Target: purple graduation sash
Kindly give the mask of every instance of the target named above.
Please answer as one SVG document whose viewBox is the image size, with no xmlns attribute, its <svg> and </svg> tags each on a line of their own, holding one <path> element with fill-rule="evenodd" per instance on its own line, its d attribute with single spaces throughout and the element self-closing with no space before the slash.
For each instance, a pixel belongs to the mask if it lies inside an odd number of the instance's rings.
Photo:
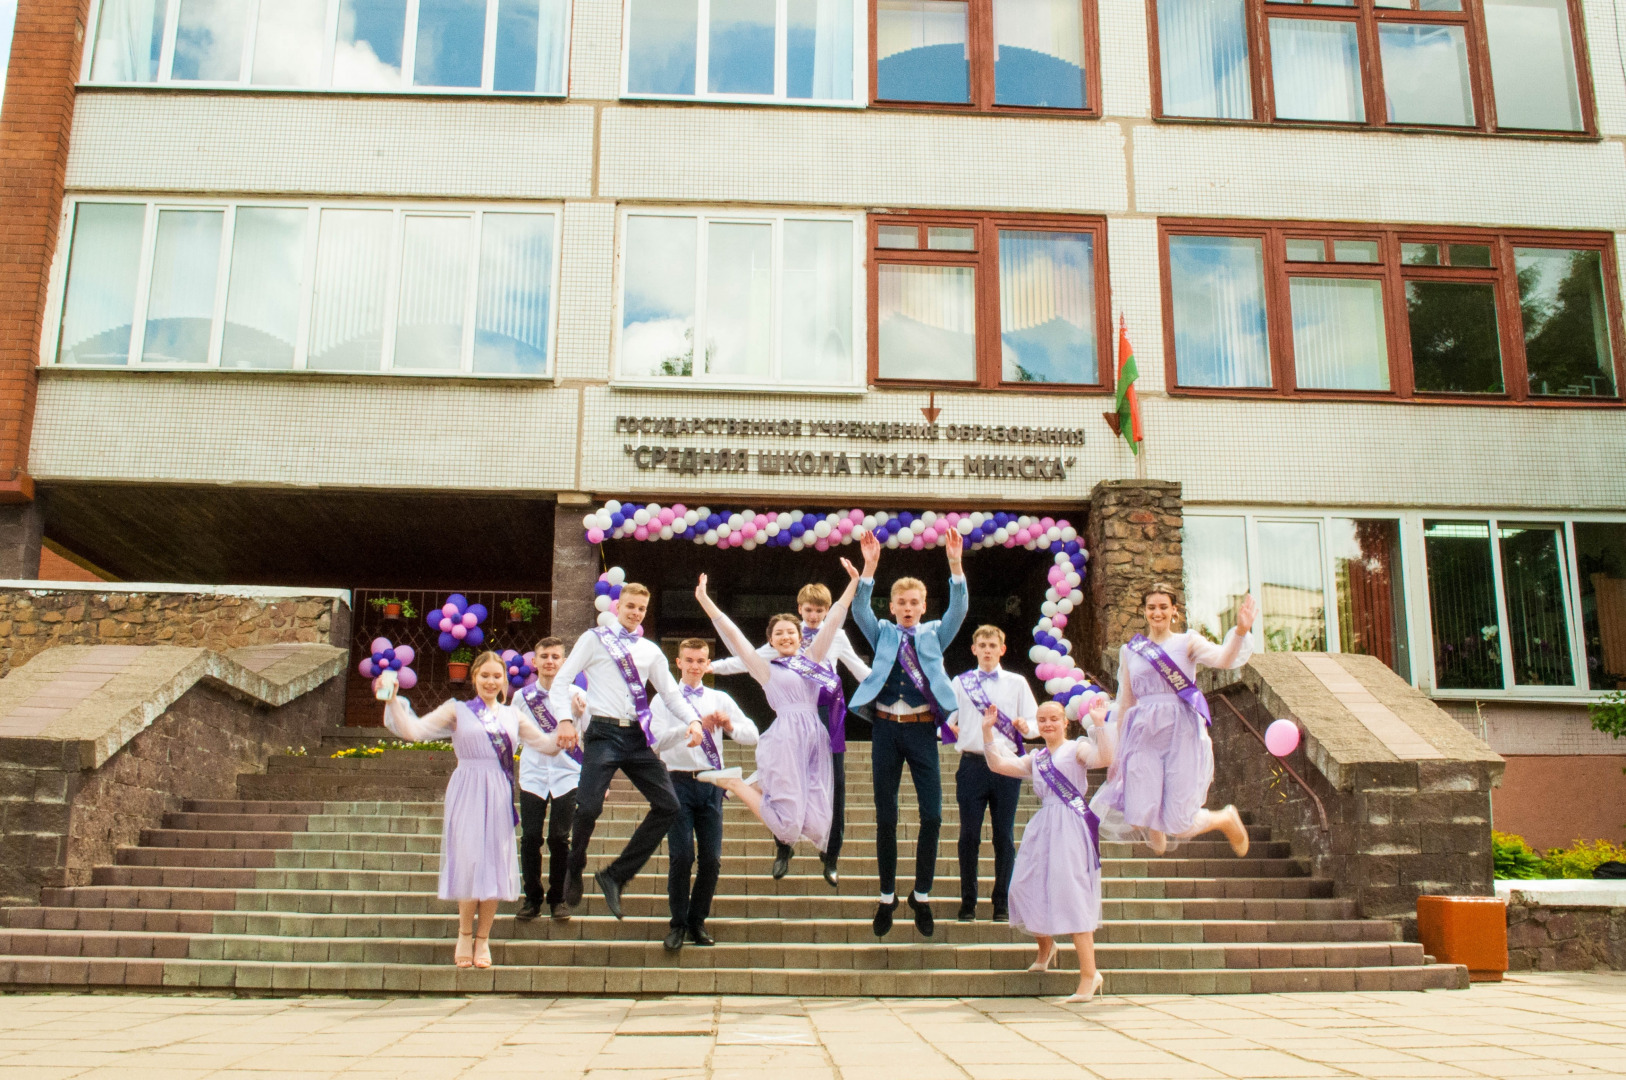
<svg viewBox="0 0 1626 1080">
<path fill-rule="evenodd" d="M 1211 712 L 1205 697 L 1196 685 L 1161 647 L 1143 635 L 1137 634 L 1127 643 L 1129 648 L 1149 664 L 1160 675 L 1170 687 L 1207 725 L 1211 726 Z"/>
<path fill-rule="evenodd" d="M 802 652 L 790 657 L 775 657 L 770 662 L 784 667 L 815 685 L 818 690 L 817 707 L 825 712 L 832 753 L 842 753 L 846 750 L 845 733 L 846 702 L 839 675 L 834 662 L 819 665 Z"/>
<path fill-rule="evenodd" d="M 541 689 L 539 683 L 534 683 L 517 694 L 517 701 L 531 716 L 545 733 L 553 733 L 557 728 L 558 722 L 547 705 L 548 692 Z M 584 759 L 584 754 L 579 745 L 565 752 L 580 765 Z"/>
<path fill-rule="evenodd" d="M 616 665 L 628 689 L 638 720 L 649 746 L 653 747 L 656 741 L 652 731 L 652 715 L 648 696 L 642 678 L 637 669 L 629 647 L 622 636 L 625 632 L 618 626 L 614 628 L 599 627 L 594 630 L 606 652 Z"/>
<path fill-rule="evenodd" d="M 957 742 L 957 738 L 931 688 L 922 668 L 914 646 L 913 635 L 900 629 L 900 642 L 898 650 L 898 661 L 915 689 L 922 694 L 931 713 L 938 722 L 941 741 L 951 746 Z"/>
<path fill-rule="evenodd" d="M 701 747 L 713 770 L 719 770 L 723 769 L 723 760 L 719 749 L 710 731 L 703 728 Z M 704 695 L 705 687 L 691 687 L 685 682 L 682 686 L 682 691 L 685 697 L 696 701 Z"/>
<path fill-rule="evenodd" d="M 1092 860 L 1095 869 L 1100 870 L 1099 834 L 1100 820 L 1090 808 L 1083 794 L 1061 771 L 1053 760 L 1048 748 L 1039 748 L 1031 761 L 1034 772 L 1060 799 L 1065 806 L 1085 821 L 1092 840 Z"/>
<path fill-rule="evenodd" d="M 513 824 L 519 824 L 519 813 L 515 802 L 517 798 L 514 770 L 514 746 L 506 731 L 495 720 L 494 712 L 481 698 L 477 697 L 463 705 L 481 725 L 500 763 L 511 792 L 510 807 L 513 814 Z"/>
<path fill-rule="evenodd" d="M 959 676 L 960 682 L 968 698 L 979 712 L 978 722 L 980 725 L 980 714 L 985 713 L 992 703 L 983 685 L 983 676 L 980 669 L 974 669 Z M 1023 737 L 1010 717 L 996 708 L 995 729 L 1013 743 L 1018 757 L 1026 753 Z M 997 678 L 997 672 L 990 677 Z"/>
</svg>

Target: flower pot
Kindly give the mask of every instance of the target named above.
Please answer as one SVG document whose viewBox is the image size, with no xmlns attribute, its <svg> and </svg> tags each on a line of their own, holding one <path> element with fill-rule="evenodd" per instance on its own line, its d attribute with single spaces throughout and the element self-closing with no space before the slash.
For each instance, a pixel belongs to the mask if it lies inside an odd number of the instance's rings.
<svg viewBox="0 0 1626 1080">
<path fill-rule="evenodd" d="M 524 615 L 519 612 L 511 611 L 507 613 L 509 624 L 516 624 L 526 622 Z"/>
<path fill-rule="evenodd" d="M 455 683 L 461 683 L 467 680 L 470 665 L 466 663 L 448 662 L 448 681 Z"/>
<path fill-rule="evenodd" d="M 401 616 L 401 604 L 386 604 L 383 608 L 383 617 L 390 620 L 399 619 Z"/>
<path fill-rule="evenodd" d="M 1507 935 L 1507 903 L 1500 898 L 1475 896 L 1425 896 L 1417 897 L 1417 933 L 1425 952 L 1434 956 L 1437 962 L 1460 964 L 1468 968 L 1470 981 L 1501 981 L 1508 966 Z"/>
</svg>

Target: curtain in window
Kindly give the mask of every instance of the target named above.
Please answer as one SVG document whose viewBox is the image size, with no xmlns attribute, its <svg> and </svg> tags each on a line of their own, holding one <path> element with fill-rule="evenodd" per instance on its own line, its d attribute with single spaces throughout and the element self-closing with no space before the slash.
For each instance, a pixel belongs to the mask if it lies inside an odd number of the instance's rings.
<svg viewBox="0 0 1626 1080">
<path fill-rule="evenodd" d="M 1594 690 L 1626 689 L 1626 522 L 1595 523 L 1575 522 L 1573 528 L 1581 602 L 1581 614 L 1590 688 Z"/>
<path fill-rule="evenodd" d="M 1360 122 L 1365 121 L 1357 27 L 1353 22 L 1298 19 L 1270 19 L 1269 28 L 1276 117 L 1283 119 Z"/>
<path fill-rule="evenodd" d="M 969 5 L 961 0 L 876 0 L 877 94 L 879 99 L 961 103 L 969 101 Z"/>
<path fill-rule="evenodd" d="M 1188 515 L 1184 517 L 1182 540 L 1185 578 L 1187 626 L 1213 641 L 1220 641 L 1234 624 L 1241 601 L 1250 590 L 1250 574 L 1247 554 L 1245 521 L 1243 517 Z"/>
<path fill-rule="evenodd" d="M 568 28 L 569 0 L 503 0 L 499 3 L 494 83 L 494 88 L 499 91 L 549 93 L 562 93 L 564 89 L 565 51 Z"/>
<path fill-rule="evenodd" d="M 772 225 L 713 221 L 708 228 L 708 265 L 705 316 L 706 361 L 704 370 L 708 374 L 760 380 L 771 375 L 772 351 Z"/>
<path fill-rule="evenodd" d="M 1424 535 L 1437 688 L 1444 689 L 1503 689 L 1504 683 L 1489 527 L 1487 522 L 1426 521 Z"/>
<path fill-rule="evenodd" d="M 1568 625 L 1563 528 L 1555 525 L 1503 525 L 1498 526 L 1503 579 L 1515 683 L 1522 685 L 1574 685 Z"/>
<path fill-rule="evenodd" d="M 240 81 L 248 10 L 247 0 L 181 0 L 171 75 L 172 79 L 220 82 Z"/>
<path fill-rule="evenodd" d="M 850 101 L 853 96 L 853 5 L 851 0 L 787 0 L 787 97 L 797 99 Z"/>
<path fill-rule="evenodd" d="M 1093 267 L 1093 238 L 1090 234 L 1004 230 L 999 231 L 999 276 L 1003 380 L 1029 382 L 1093 383 L 1098 379 L 1098 364 L 1095 329 L 1096 318 Z"/>
<path fill-rule="evenodd" d="M 395 368 L 454 370 L 460 369 L 467 307 L 473 220 L 468 217 L 409 215 L 405 218 L 399 310 L 393 364 Z"/>
<path fill-rule="evenodd" d="M 1330 523 L 1328 541 L 1334 563 L 1339 617 L 1341 652 L 1375 656 L 1409 681 L 1410 671 L 1405 624 L 1398 521 L 1375 519 L 1334 519 Z"/>
<path fill-rule="evenodd" d="M 1261 239 L 1202 236 L 1174 236 L 1169 241 L 1178 384 L 1185 386 L 1271 386 Z"/>
<path fill-rule="evenodd" d="M 1483 0 L 1497 127 L 1542 130 L 1578 131 L 1583 129 L 1568 5 L 1567 0 Z"/>
<path fill-rule="evenodd" d="M 153 82 L 156 78 L 162 46 L 167 5 L 161 0 L 104 0 L 100 15 L 91 78 L 97 82 Z"/>
<path fill-rule="evenodd" d="M 1320 526 L 1318 522 L 1282 521 L 1260 521 L 1256 523 L 1261 587 L 1260 605 L 1264 639 L 1267 649 L 1278 651 L 1322 651 L 1326 649 L 1325 604 Z"/>
<path fill-rule="evenodd" d="M 487 213 L 483 216 L 473 366 L 476 372 L 543 374 L 548 370 L 548 331 L 550 315 L 554 218 L 550 215 L 534 214 Z"/>
<path fill-rule="evenodd" d="M 1086 85 L 1083 54 L 1083 20 L 1081 0 L 993 0 L 993 21 L 995 56 L 995 100 L 997 104 L 1023 106 L 1080 109 L 1086 106 Z"/>
<path fill-rule="evenodd" d="M 878 271 L 879 374 L 884 378 L 972 381 L 975 377 L 975 269 L 970 267 L 881 264 Z"/>
<path fill-rule="evenodd" d="M 234 229 L 221 364 L 230 368 L 293 368 L 295 357 L 306 246 L 305 235 L 308 213 L 304 208 L 242 207 L 237 211 Z"/>
<path fill-rule="evenodd" d="M 1382 284 L 1375 279 L 1291 278 L 1290 283 L 1296 385 L 1308 389 L 1388 390 L 1390 385 Z"/>
<path fill-rule="evenodd" d="M 394 214 L 386 210 L 325 210 L 321 211 L 308 368 L 323 370 L 377 370 L 381 369 L 383 331 L 390 275 L 390 252 Z"/>
<path fill-rule="evenodd" d="M 789 382 L 847 383 L 853 379 L 854 292 L 853 225 L 845 221 L 808 221 L 788 220 L 784 223 L 781 358 L 782 379 Z"/>
<path fill-rule="evenodd" d="M 143 362 L 165 364 L 205 364 L 208 360 L 217 285 L 224 216 L 223 211 L 161 210 L 158 217 L 142 357 Z"/>
<path fill-rule="evenodd" d="M 1157 0 L 1158 46 L 1161 61 L 1162 104 L 1165 115 L 1178 116 L 1247 119 L 1253 116 L 1245 0 Z"/>
<path fill-rule="evenodd" d="M 67 364 L 124 364 L 128 363 L 146 209 L 142 204 L 79 203 L 76 210 L 59 342 L 58 361 Z"/>
</svg>

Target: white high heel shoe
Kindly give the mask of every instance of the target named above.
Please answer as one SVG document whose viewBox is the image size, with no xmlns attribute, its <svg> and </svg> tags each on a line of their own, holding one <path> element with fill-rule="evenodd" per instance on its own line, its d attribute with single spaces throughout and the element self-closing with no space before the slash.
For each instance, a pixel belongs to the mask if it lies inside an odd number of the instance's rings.
<svg viewBox="0 0 1626 1080">
<path fill-rule="evenodd" d="M 1041 961 L 1035 961 L 1027 970 L 1033 973 L 1043 973 L 1049 970 L 1059 951 L 1059 947 L 1053 946 L 1051 952 Z"/>
<path fill-rule="evenodd" d="M 723 769 L 702 771 L 696 774 L 696 780 L 717 784 L 721 781 L 742 779 L 743 774 L 742 769 L 737 766 Z"/>
<path fill-rule="evenodd" d="M 1088 1003 L 1101 991 L 1104 981 L 1104 975 L 1098 970 L 1088 994 L 1073 994 L 1063 1000 L 1063 1004 L 1078 1003 Z"/>
</svg>

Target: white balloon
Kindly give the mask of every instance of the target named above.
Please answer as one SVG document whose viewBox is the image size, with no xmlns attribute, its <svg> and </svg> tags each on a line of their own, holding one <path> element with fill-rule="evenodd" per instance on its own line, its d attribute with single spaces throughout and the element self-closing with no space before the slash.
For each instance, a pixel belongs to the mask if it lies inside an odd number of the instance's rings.
<svg viewBox="0 0 1626 1080">
<path fill-rule="evenodd" d="M 876 525 L 876 516 L 872 514 L 866 514 L 862 521 L 862 528 L 867 531 L 873 529 Z"/>
<path fill-rule="evenodd" d="M 607 572 L 607 579 L 611 585 L 617 585 L 624 584 L 626 580 L 626 573 L 624 569 L 620 567 L 612 567 Z"/>
<path fill-rule="evenodd" d="M 793 538 L 789 546 L 790 550 L 795 551 L 802 551 L 806 545 L 800 537 Z"/>
<path fill-rule="evenodd" d="M 885 547 L 892 549 L 897 549 L 900 545 L 899 537 L 895 534 L 888 537 L 887 541 L 885 543 Z"/>
<path fill-rule="evenodd" d="M 1072 648 L 1072 643 L 1067 639 L 1063 637 L 1057 637 L 1057 645 L 1054 650 L 1059 658 L 1064 660 Z"/>
<path fill-rule="evenodd" d="M 766 535 L 771 538 L 777 535 L 782 530 L 777 520 L 770 520 L 763 530 Z"/>
<path fill-rule="evenodd" d="M 601 612 L 606 612 L 610 609 L 612 602 L 611 598 L 607 595 L 596 595 L 594 601 L 594 605 L 597 610 Z"/>
<path fill-rule="evenodd" d="M 1084 601 L 1084 595 L 1080 589 L 1074 588 L 1070 592 L 1067 598 L 1074 606 L 1081 605 Z"/>
<path fill-rule="evenodd" d="M 671 540 L 674 535 L 673 528 L 670 526 L 663 526 L 658 533 L 661 540 Z"/>
<path fill-rule="evenodd" d="M 613 514 L 621 510 L 622 505 L 618 500 L 611 499 L 605 503 L 603 509 L 608 513 Z"/>
<path fill-rule="evenodd" d="M 633 514 L 633 520 L 636 525 L 646 525 L 650 519 L 650 515 L 647 509 L 640 508 Z"/>
<path fill-rule="evenodd" d="M 743 542 L 741 546 L 743 550 L 753 550 L 757 545 L 757 541 L 754 537 Z"/>
<path fill-rule="evenodd" d="M 1009 538 L 1009 530 L 1003 527 L 995 530 L 993 537 L 994 542 L 998 544 L 1004 544 Z"/>
<path fill-rule="evenodd" d="M 1077 531 L 1073 527 L 1069 526 L 1062 529 L 1060 538 L 1064 543 L 1072 541 L 1077 538 Z"/>
<path fill-rule="evenodd" d="M 1063 680 L 1056 678 L 1045 681 L 1044 685 L 1046 692 L 1054 696 L 1060 692 Z"/>
<path fill-rule="evenodd" d="M 690 526 L 694 525 L 700 520 L 700 516 L 696 510 L 687 510 L 683 516 L 683 520 L 686 526 Z"/>
<path fill-rule="evenodd" d="M 792 522 L 791 515 L 787 513 L 780 513 L 774 521 L 779 530 L 783 530 L 788 529 Z"/>
<path fill-rule="evenodd" d="M 849 533 L 842 535 L 840 543 L 844 545 L 848 545 L 854 542 L 855 537 L 855 533 Z"/>
<path fill-rule="evenodd" d="M 596 527 L 608 532 L 613 530 L 613 519 L 609 512 L 601 510 L 596 514 Z"/>
<path fill-rule="evenodd" d="M 1082 584 L 1082 579 L 1080 575 L 1075 572 L 1069 572 L 1065 578 L 1066 583 L 1073 589 L 1077 589 Z"/>
<path fill-rule="evenodd" d="M 735 530 L 726 522 L 716 528 L 715 533 L 719 540 L 724 540 Z"/>
<path fill-rule="evenodd" d="M 1056 603 L 1048 599 L 1041 604 L 1041 612 L 1046 616 L 1054 616 L 1058 610 Z"/>
<path fill-rule="evenodd" d="M 596 512 L 585 515 L 582 522 L 584 529 L 590 530 L 598 527 L 598 517 Z"/>
<path fill-rule="evenodd" d="M 1070 599 L 1064 598 L 1055 604 L 1056 611 L 1064 615 L 1070 614 L 1074 607 L 1073 603 Z"/>
<path fill-rule="evenodd" d="M 730 530 L 739 530 L 743 523 L 744 519 L 741 514 L 736 513 L 730 515 L 727 519 L 726 524 Z"/>
<path fill-rule="evenodd" d="M 920 519 L 923 524 L 930 526 L 937 520 L 938 515 L 934 511 L 928 510 L 920 514 Z"/>
<path fill-rule="evenodd" d="M 715 545 L 718 541 L 718 534 L 716 530 L 708 530 L 704 535 L 704 542 L 708 545 Z"/>
<path fill-rule="evenodd" d="M 1028 650 L 1028 656 L 1031 661 L 1036 664 L 1045 662 L 1043 658 L 1048 649 L 1041 645 L 1036 644 Z"/>
<path fill-rule="evenodd" d="M 1035 627 L 1035 632 L 1044 631 L 1050 631 L 1053 627 L 1053 623 L 1049 617 L 1044 617 L 1039 620 Z"/>
<path fill-rule="evenodd" d="M 830 535 L 831 529 L 830 523 L 824 519 L 815 524 L 813 531 L 816 536 L 822 539 L 826 538 Z"/>
<path fill-rule="evenodd" d="M 615 616 L 606 611 L 600 613 L 597 618 L 598 625 L 602 627 L 611 627 L 618 621 Z"/>
</svg>

